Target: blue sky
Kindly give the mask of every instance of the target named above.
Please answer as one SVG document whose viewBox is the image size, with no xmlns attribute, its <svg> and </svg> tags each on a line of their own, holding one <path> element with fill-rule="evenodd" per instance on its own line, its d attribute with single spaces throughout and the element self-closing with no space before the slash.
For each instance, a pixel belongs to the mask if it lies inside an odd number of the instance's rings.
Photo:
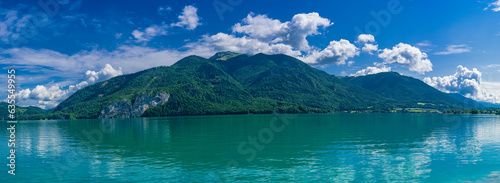
<svg viewBox="0 0 500 183">
<path fill-rule="evenodd" d="M 395 0 L 371 1 L 264 1 L 232 0 L 181 1 L 152 0 L 147 2 L 131 1 L 46 0 L 38 1 L 18 1 L 10 0 L 0 2 L 0 66 L 5 70 L 14 66 L 18 71 L 18 104 L 23 105 L 34 105 L 47 108 L 53 107 L 80 88 L 119 75 L 131 73 L 159 65 L 171 65 L 181 58 L 193 54 L 208 57 L 219 51 L 232 51 L 253 54 L 261 52 L 272 54 L 284 53 L 297 58 L 317 68 L 338 76 L 358 76 L 387 71 L 394 71 L 420 79 L 444 92 L 456 92 L 477 100 L 500 103 L 500 8 L 500 0 L 476 1 L 429 1 Z M 6 98 L 7 92 L 0 97 Z"/>
</svg>

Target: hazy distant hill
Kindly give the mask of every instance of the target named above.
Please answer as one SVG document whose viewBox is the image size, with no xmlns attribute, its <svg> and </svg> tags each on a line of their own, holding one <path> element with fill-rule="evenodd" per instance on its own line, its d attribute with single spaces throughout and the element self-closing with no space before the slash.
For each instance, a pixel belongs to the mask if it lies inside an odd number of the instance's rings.
<svg viewBox="0 0 500 183">
<path fill-rule="evenodd" d="M 388 98 L 398 101 L 403 106 L 409 106 L 420 107 L 424 106 L 428 107 L 445 108 L 466 108 L 472 106 L 465 104 L 430 86 L 418 79 L 401 75 L 395 72 L 385 72 L 371 75 L 356 77 L 346 77 L 341 79 L 344 81 L 359 86 Z"/>
<path fill-rule="evenodd" d="M 473 99 L 468 98 L 460 94 L 456 93 L 448 93 L 449 96 L 463 102 L 464 103 L 468 104 L 476 108 L 500 108 L 500 104 L 496 104 L 485 102 L 477 101 Z"/>
<path fill-rule="evenodd" d="M 46 113 L 44 110 L 38 107 L 28 106 L 30 107 L 22 107 L 16 106 L 15 116 L 17 117 L 25 115 L 31 115 L 42 114 Z M 0 102 L 0 120 L 10 120 L 9 116 L 8 107 L 9 104 L 5 102 Z"/>
</svg>

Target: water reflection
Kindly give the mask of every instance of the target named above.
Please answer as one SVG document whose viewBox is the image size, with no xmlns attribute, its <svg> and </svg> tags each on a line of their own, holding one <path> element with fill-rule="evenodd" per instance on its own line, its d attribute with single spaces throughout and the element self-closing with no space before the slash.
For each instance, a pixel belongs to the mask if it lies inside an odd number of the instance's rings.
<svg viewBox="0 0 500 183">
<path fill-rule="evenodd" d="M 283 131 L 275 133 L 271 142 L 265 145 L 264 149 L 256 152 L 256 159 L 247 162 L 249 155 L 238 153 L 238 146 L 253 136 L 257 136 L 262 129 L 268 128 L 273 115 L 214 116 L 97 120 L 49 121 L 29 121 L 21 123 L 18 133 L 19 138 L 18 175 L 15 181 L 21 182 L 51 179 L 68 182 L 95 181 L 129 182 L 133 181 L 154 182 L 158 180 L 181 181 L 255 181 L 334 182 L 402 182 L 480 181 L 500 168 L 500 120 L 498 116 L 488 115 L 466 115 L 458 116 L 461 120 L 453 122 L 446 122 L 444 115 L 432 114 L 310 114 L 294 116 Z M 7 148 L 2 146 L 0 155 L 7 156 Z M 238 162 L 237 167 L 228 167 L 228 162 Z M 7 132 L 1 131 L 1 139 L 6 140 Z"/>
</svg>

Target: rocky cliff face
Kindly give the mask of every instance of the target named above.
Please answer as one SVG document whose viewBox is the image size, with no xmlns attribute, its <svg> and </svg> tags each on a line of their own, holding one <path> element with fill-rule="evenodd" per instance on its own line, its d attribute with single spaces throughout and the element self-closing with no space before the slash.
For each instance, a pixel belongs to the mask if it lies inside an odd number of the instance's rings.
<svg viewBox="0 0 500 183">
<path fill-rule="evenodd" d="M 152 107 L 160 106 L 166 103 L 171 95 L 161 92 L 156 95 L 157 96 L 151 97 L 146 96 L 148 95 L 143 94 L 139 94 L 135 99 L 133 103 L 127 100 L 124 100 L 116 102 L 107 107 L 100 112 L 99 119 L 114 118 L 129 118 L 138 117 L 142 115 L 146 110 Z"/>
</svg>

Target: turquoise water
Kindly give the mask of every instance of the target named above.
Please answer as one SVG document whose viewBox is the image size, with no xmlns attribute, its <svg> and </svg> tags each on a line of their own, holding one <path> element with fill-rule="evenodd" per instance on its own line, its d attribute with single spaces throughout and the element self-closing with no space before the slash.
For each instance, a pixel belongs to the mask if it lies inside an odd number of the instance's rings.
<svg viewBox="0 0 500 183">
<path fill-rule="evenodd" d="M 2 166 L 0 180 L 4 182 L 208 182 L 260 181 L 293 182 L 484 182 L 498 181 L 500 166 L 500 116 L 490 115 L 397 114 L 315 114 L 281 115 L 262 115 L 207 116 L 97 120 L 74 120 L 22 121 L 17 124 L 16 176 L 7 175 L 8 166 Z M 6 122 L 2 122 L 0 133 L 0 156 L 4 165 L 8 163 L 9 150 L 7 146 L 8 134 Z"/>
</svg>

